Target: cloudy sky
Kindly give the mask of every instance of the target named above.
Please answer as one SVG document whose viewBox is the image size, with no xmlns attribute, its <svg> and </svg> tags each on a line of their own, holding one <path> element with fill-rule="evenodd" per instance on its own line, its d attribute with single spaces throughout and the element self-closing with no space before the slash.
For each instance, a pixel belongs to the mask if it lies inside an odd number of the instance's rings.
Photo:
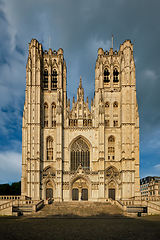
<svg viewBox="0 0 160 240">
<path fill-rule="evenodd" d="M 140 118 L 140 177 L 144 177 L 150 175 L 160 175 L 160 66 L 160 0 L 60 0 L 29 0 L 25 1 L 21 0 L 0 0 L 0 183 L 19 181 L 21 177 L 21 122 L 24 101 L 25 81 L 25 72 L 28 50 L 28 44 L 33 37 L 43 44 L 44 50 L 49 48 L 49 36 L 51 36 L 51 48 L 57 50 L 60 48 L 64 48 L 64 55 L 67 65 L 68 97 L 72 99 L 76 94 L 80 76 L 82 76 L 82 81 L 85 93 L 85 99 L 88 95 L 90 101 L 94 94 L 94 71 L 98 48 L 101 47 L 105 50 L 109 50 L 111 46 L 111 35 L 114 35 L 114 50 L 119 50 L 119 46 L 127 39 L 130 39 L 134 46 L 134 55 L 136 66 L 137 94 Z"/>
</svg>

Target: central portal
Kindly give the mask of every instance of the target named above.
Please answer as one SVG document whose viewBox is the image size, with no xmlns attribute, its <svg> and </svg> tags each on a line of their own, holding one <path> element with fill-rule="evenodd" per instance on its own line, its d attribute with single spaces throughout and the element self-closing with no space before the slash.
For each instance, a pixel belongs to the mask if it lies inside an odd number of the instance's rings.
<svg viewBox="0 0 160 240">
<path fill-rule="evenodd" d="M 72 188 L 72 200 L 75 201 L 88 201 L 88 185 L 84 179 L 82 178 L 81 178 L 77 180 L 73 183 Z"/>
</svg>

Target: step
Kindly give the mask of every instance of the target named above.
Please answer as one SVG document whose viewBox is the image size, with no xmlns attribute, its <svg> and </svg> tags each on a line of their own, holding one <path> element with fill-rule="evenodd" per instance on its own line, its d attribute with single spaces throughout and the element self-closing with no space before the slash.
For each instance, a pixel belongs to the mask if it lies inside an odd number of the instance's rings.
<svg viewBox="0 0 160 240">
<path fill-rule="evenodd" d="M 118 207 L 109 203 L 89 202 L 60 202 L 62 203 L 53 202 L 53 203 L 49 205 L 45 205 L 43 209 L 42 209 L 36 213 L 33 213 L 32 216 L 37 217 L 62 217 L 66 216 L 75 217 L 87 217 L 114 216 L 118 216 L 123 215 L 123 211 Z"/>
</svg>

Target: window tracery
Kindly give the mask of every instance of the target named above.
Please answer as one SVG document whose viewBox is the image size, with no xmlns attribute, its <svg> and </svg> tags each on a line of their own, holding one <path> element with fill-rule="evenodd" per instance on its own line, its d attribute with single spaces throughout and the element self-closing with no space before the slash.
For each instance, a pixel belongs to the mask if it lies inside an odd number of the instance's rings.
<svg viewBox="0 0 160 240">
<path fill-rule="evenodd" d="M 115 138 L 112 136 L 111 135 L 108 139 L 108 159 L 110 160 L 114 160 L 115 158 Z"/>
<path fill-rule="evenodd" d="M 92 120 L 90 119 L 84 119 L 83 122 L 83 126 L 92 126 Z"/>
<path fill-rule="evenodd" d="M 52 137 L 48 137 L 47 140 L 47 160 L 53 160 L 53 141 Z"/>
<path fill-rule="evenodd" d="M 49 175 L 53 177 L 55 177 L 55 171 L 50 167 L 46 168 L 48 169 L 43 170 L 43 177 L 47 177 Z"/>
<path fill-rule="evenodd" d="M 113 167 L 111 167 L 105 171 L 105 178 L 113 178 L 111 177 L 115 178 L 119 177 L 119 173 L 118 170 Z"/>
<path fill-rule="evenodd" d="M 56 104 L 54 103 L 52 103 L 52 127 L 56 127 Z"/>
<path fill-rule="evenodd" d="M 69 122 L 69 126 L 78 126 L 78 120 L 76 119 L 70 119 Z"/>
<path fill-rule="evenodd" d="M 52 72 L 51 86 L 52 91 L 53 89 L 57 89 L 57 71 L 54 69 Z"/>
<path fill-rule="evenodd" d="M 90 153 L 89 148 L 88 146 L 82 138 L 79 138 L 78 140 L 74 142 L 71 148 L 71 171 L 76 171 L 79 165 L 80 165 L 85 169 L 89 169 L 90 167 Z"/>
<path fill-rule="evenodd" d="M 46 69 L 44 69 L 44 75 L 43 73 L 44 79 L 43 78 L 44 89 L 48 89 L 48 70 Z"/>
<path fill-rule="evenodd" d="M 44 105 L 44 127 L 48 127 L 48 105 L 46 102 Z"/>
<path fill-rule="evenodd" d="M 108 69 L 106 68 L 104 71 L 104 83 L 108 83 L 110 81 L 109 76 L 110 74 Z"/>
<path fill-rule="evenodd" d="M 119 73 L 117 69 L 118 68 L 114 68 L 113 73 L 113 82 L 115 82 L 115 83 L 119 81 Z"/>
</svg>

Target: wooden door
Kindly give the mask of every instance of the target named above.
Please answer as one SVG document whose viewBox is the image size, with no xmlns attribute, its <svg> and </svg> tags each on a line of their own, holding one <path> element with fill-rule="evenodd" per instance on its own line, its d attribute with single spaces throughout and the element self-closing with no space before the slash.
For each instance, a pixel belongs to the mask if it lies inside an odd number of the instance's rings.
<svg viewBox="0 0 160 240">
<path fill-rule="evenodd" d="M 113 199 L 114 201 L 115 199 L 115 189 L 109 189 L 109 198 Z"/>
<path fill-rule="evenodd" d="M 75 189 L 72 189 L 72 200 L 78 201 L 79 199 L 79 190 L 77 188 L 73 188 Z"/>
<path fill-rule="evenodd" d="M 88 201 L 88 189 L 82 189 L 82 200 L 84 201 Z"/>
<path fill-rule="evenodd" d="M 46 191 L 46 199 L 51 198 L 53 198 L 53 189 L 51 188 L 47 188 Z"/>
</svg>

